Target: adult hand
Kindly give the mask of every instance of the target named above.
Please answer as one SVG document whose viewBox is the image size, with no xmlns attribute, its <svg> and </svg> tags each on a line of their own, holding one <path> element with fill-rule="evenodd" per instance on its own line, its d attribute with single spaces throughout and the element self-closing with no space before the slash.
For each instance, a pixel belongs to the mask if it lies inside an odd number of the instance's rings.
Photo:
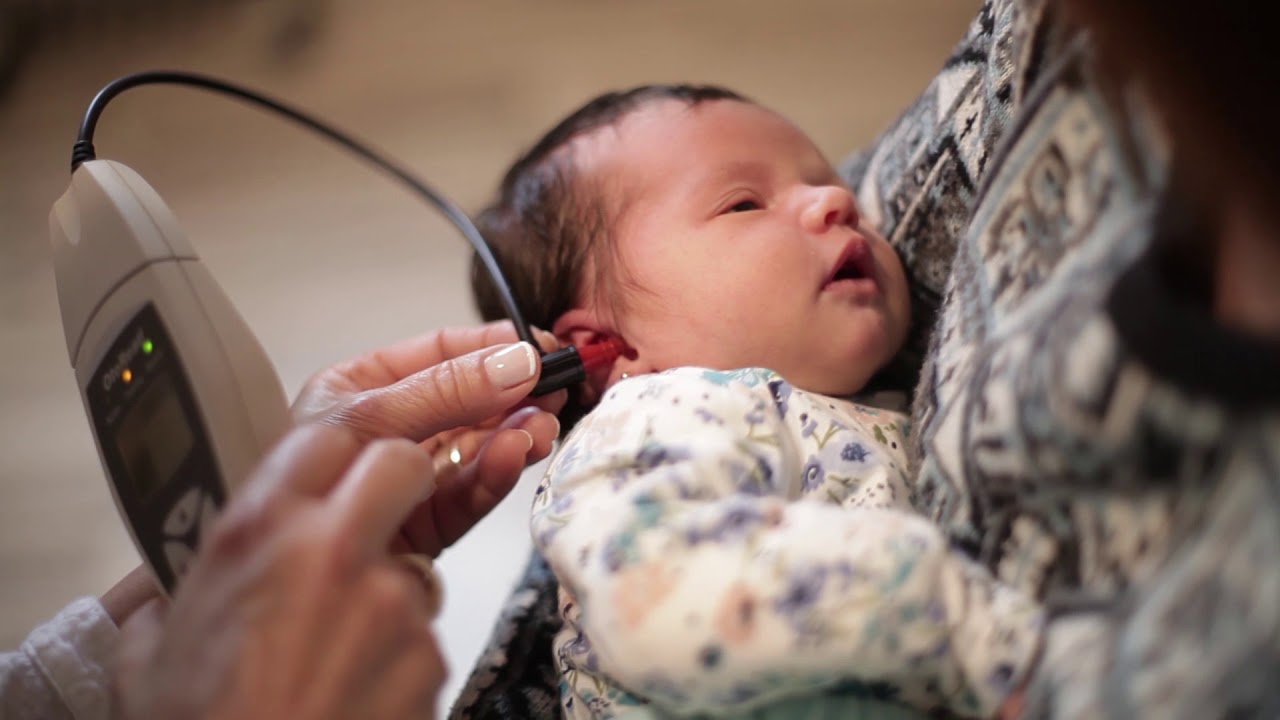
<svg viewBox="0 0 1280 720">
<path fill-rule="evenodd" d="M 536 383 L 540 368 L 538 353 L 518 340 L 511 322 L 503 321 L 475 327 L 443 329 L 378 350 L 320 372 L 306 383 L 294 405 L 295 420 L 347 426 L 362 439 L 397 437 L 418 442 L 436 458 L 439 468 L 438 491 L 407 517 L 400 545 L 432 557 L 457 540 L 506 496 L 526 466 L 547 456 L 560 429 L 553 413 L 564 405 L 564 391 L 529 402 L 525 399 Z M 554 336 L 540 332 L 538 341 L 549 350 L 557 346 Z"/>
<path fill-rule="evenodd" d="M 365 441 L 346 428 L 311 424 L 294 430 L 272 451 L 215 522 L 191 570 L 180 583 L 169 609 L 156 599 L 134 614 L 123 628 L 117 691 L 126 718 L 289 718 L 294 719 L 431 717 L 446 670 L 429 626 L 434 607 L 419 574 L 392 559 L 386 549 L 411 510 L 434 490 L 432 458 L 420 447 L 406 440 Z"/>
</svg>

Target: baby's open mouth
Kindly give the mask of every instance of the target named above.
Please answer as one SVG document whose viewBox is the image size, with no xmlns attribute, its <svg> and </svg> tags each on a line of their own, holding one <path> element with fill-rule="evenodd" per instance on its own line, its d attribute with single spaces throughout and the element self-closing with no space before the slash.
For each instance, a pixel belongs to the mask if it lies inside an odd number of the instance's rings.
<svg viewBox="0 0 1280 720">
<path fill-rule="evenodd" d="M 860 279 L 866 277 L 858 263 L 850 258 L 840 265 L 831 279 L 832 282 L 849 279 Z"/>
<path fill-rule="evenodd" d="M 874 260 L 871 255 L 869 246 L 865 238 L 856 235 L 848 243 L 836 263 L 826 283 L 828 285 L 845 280 L 860 280 L 867 279 L 874 280 Z"/>
</svg>

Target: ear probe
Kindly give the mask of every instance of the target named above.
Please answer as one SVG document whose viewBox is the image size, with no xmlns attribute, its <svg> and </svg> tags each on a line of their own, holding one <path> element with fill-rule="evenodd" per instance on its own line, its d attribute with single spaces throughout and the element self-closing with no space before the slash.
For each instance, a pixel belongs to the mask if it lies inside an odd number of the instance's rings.
<svg viewBox="0 0 1280 720">
<path fill-rule="evenodd" d="M 606 366 L 618 358 L 625 349 L 625 344 L 619 338 L 612 338 L 599 342 L 586 345 L 580 349 L 570 346 L 542 355 L 542 375 L 531 394 L 537 396 L 544 395 L 559 389 L 572 386 L 585 380 L 589 372 Z"/>
</svg>

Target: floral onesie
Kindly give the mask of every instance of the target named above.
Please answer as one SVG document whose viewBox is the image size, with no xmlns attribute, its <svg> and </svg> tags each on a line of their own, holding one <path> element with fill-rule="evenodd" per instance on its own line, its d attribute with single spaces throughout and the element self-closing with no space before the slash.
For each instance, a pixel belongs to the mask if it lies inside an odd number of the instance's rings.
<svg viewBox="0 0 1280 720">
<path fill-rule="evenodd" d="M 1039 644 L 1042 613 L 1031 600 L 995 582 L 985 570 L 949 547 L 940 530 L 910 510 L 904 459 L 905 415 L 795 389 L 772 370 L 748 369 L 727 372 L 683 368 L 619 382 L 566 439 L 539 488 L 531 519 L 534 541 L 558 576 L 564 627 L 554 642 L 566 718 L 613 717 L 642 709 L 678 715 L 740 713 L 803 696 L 876 698 L 966 716 L 991 716 L 1024 678 Z"/>
</svg>

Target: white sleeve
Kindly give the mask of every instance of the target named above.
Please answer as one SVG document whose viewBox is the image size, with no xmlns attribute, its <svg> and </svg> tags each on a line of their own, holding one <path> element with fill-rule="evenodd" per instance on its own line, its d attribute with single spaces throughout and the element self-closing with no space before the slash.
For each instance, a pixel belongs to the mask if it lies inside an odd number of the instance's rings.
<svg viewBox="0 0 1280 720">
<path fill-rule="evenodd" d="M 34 629 L 16 651 L 0 653 L 0 717 L 4 720 L 58 720 L 66 717 L 75 720 L 99 720 L 112 716 L 111 684 L 119 638 L 119 631 L 97 598 L 87 597 L 74 601 L 50 620 Z"/>
</svg>

